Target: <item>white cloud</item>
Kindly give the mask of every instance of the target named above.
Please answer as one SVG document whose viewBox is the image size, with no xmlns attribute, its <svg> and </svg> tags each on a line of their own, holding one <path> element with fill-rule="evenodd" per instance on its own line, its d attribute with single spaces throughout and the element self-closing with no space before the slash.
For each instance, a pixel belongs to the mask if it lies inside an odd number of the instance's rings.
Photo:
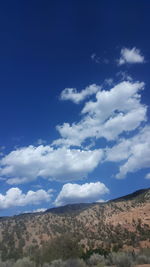
<svg viewBox="0 0 150 267">
<path fill-rule="evenodd" d="M 124 178 L 129 172 L 132 173 L 137 171 L 143 168 L 149 168 L 150 166 L 150 127 L 146 126 L 136 135 L 134 137 L 126 139 L 122 139 L 119 143 L 110 149 L 107 149 L 106 154 L 106 161 L 119 162 L 123 161 L 122 165 L 120 167 L 119 173 L 115 176 L 118 178 Z"/>
<path fill-rule="evenodd" d="M 5 195 L 1 194 L 0 195 L 0 209 L 6 209 L 11 207 L 20 206 L 33 205 L 37 205 L 44 201 L 49 202 L 51 198 L 51 193 L 46 192 L 46 191 L 41 189 L 37 191 L 28 191 L 25 195 L 19 188 L 15 187 L 17 188 L 11 188 L 7 191 Z"/>
<path fill-rule="evenodd" d="M 147 106 L 140 104 L 140 92 L 144 87 L 144 83 L 136 82 L 125 81 L 120 83 L 115 86 L 110 90 L 106 90 L 98 91 L 96 95 L 96 101 L 92 101 L 86 102 L 84 107 L 82 111 L 83 118 L 77 123 L 73 123 L 72 125 L 68 123 L 64 123 L 63 125 L 58 125 L 57 128 L 62 138 L 55 140 L 52 144 L 59 145 L 72 146 L 70 145 L 80 146 L 88 138 L 94 138 L 98 139 L 103 137 L 109 140 L 115 140 L 121 133 L 134 130 L 142 123 L 140 122 L 146 121 L 146 116 Z"/>
<path fill-rule="evenodd" d="M 93 61 L 98 64 L 100 63 L 100 57 L 97 56 L 96 53 L 93 53 L 91 56 L 92 61 Z"/>
<path fill-rule="evenodd" d="M 137 93 L 144 88 L 144 83 L 140 82 L 135 82 L 125 81 L 118 84 L 109 90 L 103 90 L 97 93 L 96 96 L 96 101 L 90 101 L 86 103 L 82 111 L 82 114 L 89 113 L 93 115 L 99 115 L 99 120 L 104 121 L 117 110 L 119 111 L 123 111 L 125 112 L 131 110 L 135 108 L 139 107 L 139 101 L 140 95 Z M 132 105 L 134 105 L 134 106 L 132 109 Z"/>
<path fill-rule="evenodd" d="M 103 203 L 108 201 L 109 200 L 100 199 L 95 202 L 99 203 Z"/>
<path fill-rule="evenodd" d="M 136 129 L 138 129 L 141 124 L 147 120 L 146 115 L 147 107 L 141 103 L 141 92 L 144 88 L 144 83 L 126 80 L 115 85 L 109 90 L 100 90 L 100 86 L 93 85 L 90 90 L 95 90 L 95 101 L 90 101 L 86 102 L 81 112 L 82 117 L 80 121 L 72 124 L 65 123 L 56 127 L 62 137 L 54 141 L 52 145 L 48 145 L 30 146 L 16 149 L 0 159 L 0 175 L 1 179 L 6 179 L 8 184 L 20 184 L 33 181 L 39 177 L 47 179 L 65 182 L 77 180 L 84 178 L 97 167 L 99 163 L 105 160 L 119 162 L 123 160 L 126 162 L 120 166 L 120 171 L 117 175 L 118 178 L 125 177 L 128 172 L 133 172 L 141 168 L 146 168 L 149 163 L 147 158 L 149 154 L 148 149 L 148 138 L 144 138 L 141 145 L 141 139 L 148 127 L 141 131 L 139 135 L 129 139 L 120 139 L 117 145 L 110 149 L 89 149 L 92 145 L 94 147 L 97 139 L 104 138 L 108 141 L 112 140 L 116 141 L 123 136 L 122 134 L 131 132 Z M 87 90 L 88 87 L 76 95 L 81 94 L 77 101 L 79 101 L 84 98 L 87 93 L 82 92 Z M 140 161 L 138 154 L 143 155 Z M 75 146 L 81 147 L 78 150 Z"/>
<path fill-rule="evenodd" d="M 139 63 L 144 63 L 145 59 L 144 61 L 144 56 L 142 56 L 140 50 L 135 47 L 131 48 L 133 49 L 123 48 L 121 50 L 121 56 L 118 62 L 119 65 L 122 65 L 128 63 L 128 64 Z"/>
<path fill-rule="evenodd" d="M 34 213 L 40 212 L 44 212 L 48 209 L 44 208 L 38 208 L 38 209 L 31 211 Z"/>
<path fill-rule="evenodd" d="M 150 173 L 148 173 L 145 177 L 146 179 L 150 179 Z"/>
<path fill-rule="evenodd" d="M 8 179 L 7 182 L 9 184 L 17 184 L 22 183 L 29 182 L 36 179 L 37 177 L 41 177 L 53 180 L 62 181 L 70 181 L 83 178 L 87 176 L 87 174 L 95 169 L 101 160 L 103 156 L 103 150 L 87 150 L 73 149 L 61 148 L 55 149 L 50 146 L 44 146 L 42 145 L 37 147 L 31 146 L 18 149 L 13 151 L 1 159 L 0 163 L 1 167 L 0 172 L 1 177 L 5 177 Z"/>
<path fill-rule="evenodd" d="M 74 88 L 66 88 L 62 91 L 61 96 L 60 95 L 61 100 L 70 100 L 77 104 L 79 103 L 89 96 L 93 95 L 94 94 L 99 90 L 101 89 L 101 87 L 94 84 L 93 84 L 89 86 L 82 90 L 83 91 L 77 92 L 78 91 Z"/>
<path fill-rule="evenodd" d="M 48 209 L 44 208 L 38 208 L 33 210 L 28 210 L 21 212 L 24 213 L 31 213 L 44 212 Z"/>
<path fill-rule="evenodd" d="M 59 206 L 67 204 L 75 203 L 94 202 L 98 200 L 100 196 L 105 194 L 108 193 L 109 193 L 109 189 L 102 183 L 101 182 L 97 182 L 95 183 L 86 183 L 81 185 L 77 184 L 70 184 L 72 183 L 65 184 L 54 202 L 56 206 Z"/>
</svg>

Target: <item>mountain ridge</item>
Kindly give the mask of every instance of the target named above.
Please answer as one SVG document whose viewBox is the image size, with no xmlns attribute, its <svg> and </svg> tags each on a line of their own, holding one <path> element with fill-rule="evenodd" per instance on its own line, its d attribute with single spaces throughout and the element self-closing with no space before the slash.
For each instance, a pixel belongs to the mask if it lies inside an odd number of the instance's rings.
<svg viewBox="0 0 150 267">
<path fill-rule="evenodd" d="M 11 217 L 24 216 L 28 214 L 28 215 L 32 215 L 32 214 L 36 216 L 38 214 L 48 213 L 48 212 L 52 213 L 61 214 L 69 212 L 71 212 L 73 213 L 78 211 L 81 210 L 88 208 L 96 204 L 102 205 L 107 203 L 114 202 L 124 201 L 132 199 L 150 190 L 150 187 L 147 188 L 139 189 L 135 191 L 126 195 L 121 196 L 116 198 L 111 199 L 107 201 L 101 202 L 81 203 L 71 203 L 73 204 L 68 203 L 68 204 L 57 207 L 54 207 L 46 209 L 44 212 L 29 212 L 21 213 L 17 215 L 7 216 L 0 216 L 0 220 L 6 218 L 6 219 Z"/>
<path fill-rule="evenodd" d="M 103 203 L 87 203 L 73 204 L 50 209 L 42 213 L 27 213 L 10 217 L 6 217 L 0 220 L 0 250 L 3 259 L 26 255 L 31 249 L 37 251 L 50 242 L 54 242 L 58 238 L 64 238 L 67 233 L 67 236 L 73 235 L 78 241 L 78 243 L 84 251 L 92 250 L 101 248 L 105 251 L 124 250 L 136 250 L 141 248 L 150 247 L 150 188 L 139 190 L 125 196 Z"/>
<path fill-rule="evenodd" d="M 60 213 L 74 212 L 88 208 L 94 205 L 99 203 L 101 205 L 109 202 L 125 200 L 133 199 L 133 198 L 150 190 L 150 186 L 149 188 L 140 189 L 126 195 L 124 195 L 120 197 L 115 198 L 107 201 L 102 202 L 98 202 L 84 203 L 85 202 L 68 204 L 61 206 L 57 207 L 53 207 L 46 210 L 44 212 L 45 213 L 49 212 L 53 213 L 62 214 Z M 35 214 L 39 213 L 40 214 L 44 213 L 43 212 L 38 212 L 37 213 L 33 213 Z M 33 214 L 31 213 L 33 212 L 29 213 L 27 214 Z"/>
</svg>

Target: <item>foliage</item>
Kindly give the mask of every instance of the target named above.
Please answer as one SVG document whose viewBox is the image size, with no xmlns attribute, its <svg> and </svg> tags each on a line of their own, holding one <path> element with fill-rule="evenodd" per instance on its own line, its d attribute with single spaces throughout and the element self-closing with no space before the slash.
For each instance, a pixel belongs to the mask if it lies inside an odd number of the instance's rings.
<svg viewBox="0 0 150 267">
<path fill-rule="evenodd" d="M 70 259 L 65 262 L 65 266 L 63 267 L 86 267 L 86 266 L 85 262 L 81 259 Z"/>
<path fill-rule="evenodd" d="M 119 267 L 131 267 L 132 265 L 133 264 L 131 255 L 123 252 L 122 253 L 118 253 L 117 257 L 116 258 L 116 266 Z"/>
<path fill-rule="evenodd" d="M 150 264 L 150 248 L 144 248 L 146 249 L 142 249 L 139 253 L 136 253 L 135 259 L 137 264 Z"/>
<path fill-rule="evenodd" d="M 82 253 L 82 248 L 79 246 L 78 241 L 72 234 L 68 235 L 70 234 L 66 235 L 56 238 L 44 246 L 43 247 L 40 253 L 41 253 L 42 262 L 50 262 L 56 259 L 59 259 L 66 260 L 70 258 L 76 258 L 81 257 Z"/>
<path fill-rule="evenodd" d="M 99 264 L 104 264 L 105 263 L 105 259 L 104 256 L 94 253 L 90 256 L 90 257 L 87 262 L 89 266 L 97 266 Z"/>
<path fill-rule="evenodd" d="M 46 266 L 44 267 L 48 267 L 48 266 L 53 267 L 61 267 L 59 266 L 64 267 L 65 267 L 65 262 L 64 262 L 60 259 L 58 260 L 56 260 L 52 261 L 50 265 Z M 44 265 L 43 264 L 43 266 L 44 266 Z"/>
<path fill-rule="evenodd" d="M 107 257 L 105 256 L 109 255 L 110 251 L 110 248 L 104 248 L 100 247 L 100 248 L 92 250 L 93 249 L 86 251 L 84 254 L 83 252 L 82 258 L 85 260 L 87 260 L 92 256 L 90 255 L 97 254 Z"/>
<path fill-rule="evenodd" d="M 136 258 L 136 263 L 139 264 L 150 264 L 150 255 L 149 257 L 145 255 L 138 255 L 137 260 Z"/>
<path fill-rule="evenodd" d="M 35 267 L 35 264 L 32 260 L 31 262 L 29 258 L 22 258 L 24 259 L 19 259 L 15 262 L 17 263 L 14 263 L 13 267 Z"/>
<path fill-rule="evenodd" d="M 118 267 L 131 267 L 132 265 L 133 257 L 132 259 L 132 254 L 130 253 L 121 252 L 117 253 L 113 252 L 114 253 L 110 253 L 107 258 L 106 263 L 111 266 L 112 265 L 116 265 Z"/>
<path fill-rule="evenodd" d="M 84 259 L 77 258 L 64 260 L 60 259 L 54 260 L 48 263 L 37 263 L 33 261 L 27 257 L 25 257 L 16 261 L 12 260 L 8 260 L 4 262 L 0 260 L 0 267 L 102 267 L 115 265 L 113 266 L 117 267 L 129 267 L 134 266 L 137 264 L 149 264 L 150 262 L 150 249 L 144 249 L 139 252 L 133 253 L 135 252 L 121 252 L 117 253 L 113 252 L 108 255 L 105 257 L 101 255 L 94 253 L 93 253 L 87 261 L 82 260 Z"/>
</svg>

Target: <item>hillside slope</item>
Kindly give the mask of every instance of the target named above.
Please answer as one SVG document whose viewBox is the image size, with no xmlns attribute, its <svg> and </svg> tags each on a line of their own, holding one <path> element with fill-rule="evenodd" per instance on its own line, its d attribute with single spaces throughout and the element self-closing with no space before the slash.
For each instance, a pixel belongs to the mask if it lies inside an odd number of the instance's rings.
<svg viewBox="0 0 150 267">
<path fill-rule="evenodd" d="M 110 201 L 106 203 L 81 204 L 67 205 L 68 206 L 48 210 L 44 213 L 32 214 L 22 214 L 22 215 L 5 218 L 0 218 L 0 250 L 4 259 L 8 257 L 16 257 L 24 254 L 32 249 L 40 248 L 44 243 L 60 236 L 72 234 L 77 238 L 84 251 L 91 249 L 101 248 L 105 250 L 132 249 L 137 249 L 141 247 L 150 247 L 150 189 L 141 190 L 127 196 Z"/>
</svg>

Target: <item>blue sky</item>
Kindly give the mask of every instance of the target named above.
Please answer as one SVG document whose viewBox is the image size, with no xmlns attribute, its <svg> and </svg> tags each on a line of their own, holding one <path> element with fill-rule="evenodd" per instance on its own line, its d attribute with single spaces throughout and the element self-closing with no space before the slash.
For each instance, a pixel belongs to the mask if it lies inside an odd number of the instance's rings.
<svg viewBox="0 0 150 267">
<path fill-rule="evenodd" d="M 150 113 L 149 109 L 150 95 L 149 89 L 150 85 L 149 71 L 150 57 L 149 49 L 150 45 L 149 27 L 150 23 L 149 12 L 150 4 L 147 0 L 140 1 L 134 0 L 88 1 L 37 1 L 6 1 L 1 4 L 0 15 L 1 26 L 0 59 L 0 95 L 1 99 L 0 112 L 1 120 L 0 143 L 0 215 L 11 215 L 23 212 L 44 209 L 69 203 L 101 201 L 117 197 L 134 191 L 138 189 L 150 187 L 150 127 L 149 123 Z"/>
</svg>

